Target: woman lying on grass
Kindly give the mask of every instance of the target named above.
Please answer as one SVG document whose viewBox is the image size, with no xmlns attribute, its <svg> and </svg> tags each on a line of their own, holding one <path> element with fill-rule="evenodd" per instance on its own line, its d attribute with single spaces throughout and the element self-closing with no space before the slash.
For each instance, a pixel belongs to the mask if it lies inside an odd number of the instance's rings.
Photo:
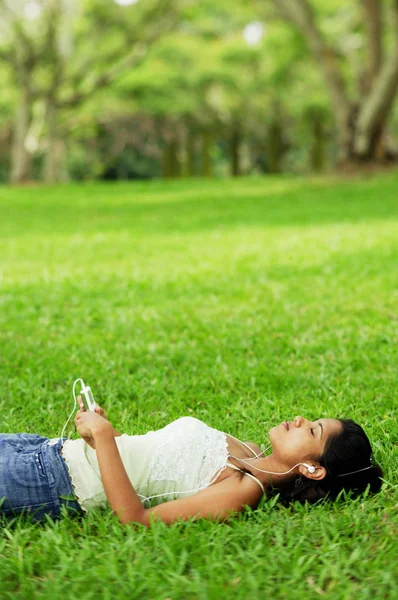
<svg viewBox="0 0 398 600">
<path fill-rule="evenodd" d="M 98 407 L 95 412 L 86 412 L 79 395 L 80 408 L 75 419 L 77 430 L 82 439 L 74 440 L 50 439 L 28 434 L 0 434 L 0 512 L 8 517 L 27 512 L 36 520 L 43 520 L 46 514 L 58 519 L 63 505 L 68 512 L 80 515 L 99 505 L 109 504 L 122 523 L 134 522 L 149 526 L 152 519 L 159 519 L 168 524 L 195 516 L 215 520 L 223 520 L 247 506 L 255 508 L 263 495 L 279 491 L 283 500 L 315 501 L 326 496 L 333 499 L 343 490 L 361 493 L 369 486 L 372 493 L 380 490 L 382 473 L 381 468 L 373 462 L 371 445 L 363 429 L 351 420 L 321 419 L 313 422 L 298 416 L 293 421 L 280 424 L 268 431 L 272 453 L 266 456 L 255 443 L 246 443 L 212 428 L 194 417 L 182 417 L 159 430 L 136 436 L 122 435 L 115 431 L 102 409 Z"/>
</svg>

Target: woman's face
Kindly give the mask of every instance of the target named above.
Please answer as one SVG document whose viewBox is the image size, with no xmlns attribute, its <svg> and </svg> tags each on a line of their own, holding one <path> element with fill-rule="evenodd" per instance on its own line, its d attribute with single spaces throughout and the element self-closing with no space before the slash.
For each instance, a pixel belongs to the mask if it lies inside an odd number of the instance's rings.
<svg viewBox="0 0 398 600">
<path fill-rule="evenodd" d="M 322 456 L 329 436 L 339 433 L 342 429 L 342 423 L 337 419 L 319 419 L 315 421 L 310 421 L 300 416 L 296 416 L 294 420 L 289 422 L 284 422 L 270 430 L 269 436 L 272 447 L 272 455 L 282 463 L 290 468 L 299 462 L 317 461 L 318 457 Z"/>
</svg>

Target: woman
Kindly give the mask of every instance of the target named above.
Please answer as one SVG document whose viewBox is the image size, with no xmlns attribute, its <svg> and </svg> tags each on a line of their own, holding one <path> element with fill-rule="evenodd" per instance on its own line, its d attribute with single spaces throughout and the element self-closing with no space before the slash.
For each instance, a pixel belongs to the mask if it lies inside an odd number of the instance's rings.
<svg viewBox="0 0 398 600">
<path fill-rule="evenodd" d="M 316 500 L 328 495 L 333 499 L 342 489 L 359 493 L 370 487 L 371 492 L 378 492 L 381 486 L 382 470 L 373 462 L 371 445 L 362 428 L 351 420 L 321 419 L 313 422 L 298 416 L 291 422 L 285 422 L 268 431 L 272 453 L 266 456 L 256 444 L 242 442 L 192 417 L 182 417 L 159 430 L 136 436 L 120 435 L 111 425 L 102 409 L 98 407 L 95 412 L 87 412 L 79 395 L 80 410 L 76 414 L 75 423 L 81 439 L 75 440 L 50 439 L 28 434 L 0 434 L 0 512 L 8 516 L 29 512 L 35 520 L 43 520 L 46 513 L 55 518 L 60 517 L 62 505 L 70 512 L 79 515 L 107 502 L 122 523 L 134 522 L 149 526 L 153 519 L 159 519 L 168 524 L 195 516 L 222 521 L 234 513 L 242 511 L 246 505 L 256 508 L 263 494 L 279 491 L 283 499 Z"/>
</svg>

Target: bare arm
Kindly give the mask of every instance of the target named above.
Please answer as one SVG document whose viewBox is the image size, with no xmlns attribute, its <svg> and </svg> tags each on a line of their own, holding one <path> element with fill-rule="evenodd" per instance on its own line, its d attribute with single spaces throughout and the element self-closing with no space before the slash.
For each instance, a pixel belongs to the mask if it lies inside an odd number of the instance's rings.
<svg viewBox="0 0 398 600">
<path fill-rule="evenodd" d="M 245 476 L 241 481 L 238 477 L 232 476 L 191 496 L 168 502 L 145 510 L 143 524 L 149 526 L 152 519 L 161 521 L 170 524 L 180 519 L 185 520 L 195 517 L 213 520 L 224 521 L 243 510 L 245 506 L 256 507 L 262 495 L 258 485 L 252 480 Z"/>
<path fill-rule="evenodd" d="M 120 437 L 122 434 L 112 426 L 113 436 L 114 437 Z"/>
<path fill-rule="evenodd" d="M 101 478 L 108 501 L 113 511 L 122 523 L 126 523 L 132 521 L 142 523 L 145 510 L 127 475 L 114 438 L 112 430 L 106 428 L 93 433 L 98 461 L 100 469 Z"/>
<path fill-rule="evenodd" d="M 247 477 L 241 480 L 237 477 L 228 478 L 189 497 L 167 502 L 148 509 L 144 508 L 126 473 L 115 441 L 109 423 L 98 416 L 95 424 L 95 414 L 83 413 L 83 419 L 92 422 L 91 433 L 94 439 L 102 481 L 109 504 L 121 523 L 126 524 L 131 522 L 140 523 L 149 527 L 152 520 L 160 519 L 168 525 L 180 519 L 185 520 L 193 517 L 206 518 L 212 520 L 224 520 L 234 513 L 242 511 L 245 505 L 256 506 L 261 498 L 261 491 L 256 483 Z"/>
<path fill-rule="evenodd" d="M 261 491 L 256 483 L 246 477 L 242 481 L 234 477 L 225 480 L 189 497 L 167 502 L 148 509 L 144 508 L 129 479 L 125 470 L 114 439 L 110 432 L 103 432 L 95 436 L 96 451 L 101 473 L 101 477 L 110 506 L 123 524 L 137 522 L 149 527 L 152 519 L 159 519 L 169 525 L 179 519 L 185 520 L 193 517 L 224 520 L 234 513 L 242 511 L 245 505 L 256 506 L 261 496 Z"/>
</svg>

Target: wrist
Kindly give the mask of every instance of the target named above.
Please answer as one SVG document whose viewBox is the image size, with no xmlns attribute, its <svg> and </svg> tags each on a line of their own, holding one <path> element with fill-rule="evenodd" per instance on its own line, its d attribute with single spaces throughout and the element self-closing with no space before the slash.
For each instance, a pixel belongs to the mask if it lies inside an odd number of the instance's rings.
<svg viewBox="0 0 398 600">
<path fill-rule="evenodd" d="M 94 428 L 91 430 L 92 434 L 92 435 L 95 440 L 99 438 L 113 437 L 113 427 L 109 422 L 105 422 L 98 425 Z"/>
</svg>

